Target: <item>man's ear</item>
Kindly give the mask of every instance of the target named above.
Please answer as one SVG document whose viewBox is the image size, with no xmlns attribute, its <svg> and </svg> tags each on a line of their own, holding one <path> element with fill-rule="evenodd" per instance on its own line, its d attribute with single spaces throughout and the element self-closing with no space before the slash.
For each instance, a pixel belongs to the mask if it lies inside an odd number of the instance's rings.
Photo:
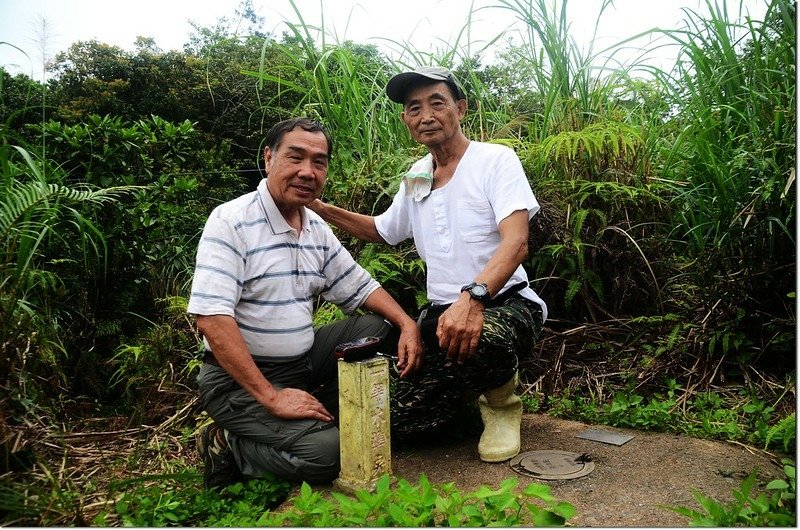
<svg viewBox="0 0 800 530">
<path fill-rule="evenodd" d="M 264 154 L 265 172 L 268 172 L 268 169 L 271 162 L 272 156 L 272 152 L 270 148 L 265 146 L 264 150 Z"/>
<path fill-rule="evenodd" d="M 466 99 L 461 99 L 457 101 L 457 106 L 459 114 L 459 120 L 463 119 L 465 117 L 467 108 L 467 103 Z"/>
</svg>

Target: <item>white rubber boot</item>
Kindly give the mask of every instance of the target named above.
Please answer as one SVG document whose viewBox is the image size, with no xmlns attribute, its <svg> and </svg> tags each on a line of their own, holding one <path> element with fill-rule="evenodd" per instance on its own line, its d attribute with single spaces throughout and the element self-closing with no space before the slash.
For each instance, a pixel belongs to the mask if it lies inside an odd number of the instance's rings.
<svg viewBox="0 0 800 530">
<path fill-rule="evenodd" d="M 518 384 L 518 377 L 516 373 L 509 382 L 498 388 L 484 393 L 479 399 L 479 407 L 484 426 L 484 430 L 480 439 L 478 449 L 481 460 L 488 462 L 501 462 L 516 456 L 520 450 L 520 426 L 523 406 L 519 397 L 513 394 Z"/>
</svg>

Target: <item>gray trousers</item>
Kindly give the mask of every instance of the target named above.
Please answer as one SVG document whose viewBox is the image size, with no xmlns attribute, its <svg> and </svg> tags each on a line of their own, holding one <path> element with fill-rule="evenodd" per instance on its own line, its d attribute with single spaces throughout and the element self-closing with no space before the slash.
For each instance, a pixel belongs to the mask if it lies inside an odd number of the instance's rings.
<svg viewBox="0 0 800 530">
<path fill-rule="evenodd" d="M 270 472 L 292 482 L 329 483 L 339 474 L 339 430 L 336 424 L 304 419 L 288 420 L 274 417 L 265 409 L 220 366 L 204 363 L 197 378 L 201 404 L 215 422 L 228 431 L 228 441 L 240 470 L 245 477 L 260 477 Z M 334 417 L 338 419 L 338 367 L 333 349 L 337 344 L 366 336 L 388 337 L 392 332 L 392 326 L 377 315 L 368 314 L 354 317 L 317 328 L 311 350 L 304 356 L 289 360 L 257 363 L 265 377 L 277 389 L 289 387 L 303 389 L 315 396 Z"/>
</svg>

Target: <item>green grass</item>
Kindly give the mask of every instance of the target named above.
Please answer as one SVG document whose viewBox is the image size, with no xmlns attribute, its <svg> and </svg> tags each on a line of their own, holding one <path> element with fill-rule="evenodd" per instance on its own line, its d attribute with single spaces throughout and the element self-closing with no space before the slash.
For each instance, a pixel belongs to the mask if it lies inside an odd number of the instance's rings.
<svg viewBox="0 0 800 530">
<path fill-rule="evenodd" d="M 540 405 L 551 415 L 591 423 L 649 431 L 670 432 L 701 438 L 744 442 L 768 450 L 780 451 L 786 454 L 793 454 L 796 449 L 796 421 L 794 413 L 779 412 L 759 396 L 759 391 L 741 391 L 736 395 L 723 395 L 713 391 L 697 392 L 686 392 L 674 379 L 665 382 L 666 391 L 640 395 L 631 387 L 622 390 L 606 389 L 608 398 L 584 394 L 579 391 L 565 392 L 558 396 L 552 396 L 544 403 L 531 398 L 528 406 Z"/>
</svg>

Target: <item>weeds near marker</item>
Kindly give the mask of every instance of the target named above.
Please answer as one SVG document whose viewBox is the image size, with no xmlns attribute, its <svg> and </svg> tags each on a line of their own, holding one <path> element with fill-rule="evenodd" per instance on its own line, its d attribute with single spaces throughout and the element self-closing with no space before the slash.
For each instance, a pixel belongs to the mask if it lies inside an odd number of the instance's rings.
<svg viewBox="0 0 800 530">
<path fill-rule="evenodd" d="M 124 526 L 228 526 L 339 527 L 405 527 L 562 526 L 577 513 L 572 505 L 555 499 L 546 485 L 534 483 L 517 492 L 517 478 L 505 479 L 496 490 L 483 485 L 472 493 L 461 493 L 453 483 L 434 485 L 422 474 L 416 486 L 402 479 L 393 485 L 389 476 L 385 475 L 377 481 L 375 492 L 359 491 L 353 496 L 325 490 L 316 490 L 304 482 L 295 497 L 289 499 L 279 511 L 271 511 L 286 495 L 289 484 L 279 479 L 251 481 L 245 484 L 235 484 L 219 492 L 204 490 L 197 484 L 179 484 L 162 481 L 140 486 L 125 494 L 114 505 L 115 514 L 102 514 L 95 518 L 94 524 L 105 525 L 116 515 Z"/>
<path fill-rule="evenodd" d="M 517 479 L 512 477 L 502 482 L 497 490 L 484 486 L 471 493 L 463 494 L 451 483 L 436 486 L 430 483 L 424 474 L 420 477 L 418 485 L 413 485 L 401 478 L 393 488 L 387 475 L 377 481 L 375 493 L 360 491 L 353 498 L 337 492 L 331 493 L 330 498 L 304 484 L 288 510 L 278 515 L 281 526 L 359 527 L 467 527 L 563 526 L 577 512 L 571 504 L 559 501 L 552 496 L 548 486 L 536 483 L 526 486 L 521 492 L 517 492 Z"/>
</svg>

